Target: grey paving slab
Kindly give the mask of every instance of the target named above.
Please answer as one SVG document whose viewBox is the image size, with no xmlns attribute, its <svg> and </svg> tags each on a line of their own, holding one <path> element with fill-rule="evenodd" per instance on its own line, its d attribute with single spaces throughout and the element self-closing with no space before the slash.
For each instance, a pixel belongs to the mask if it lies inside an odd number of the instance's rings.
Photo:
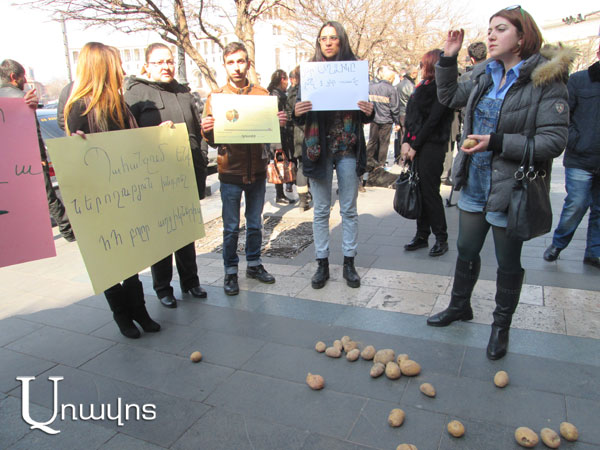
<svg viewBox="0 0 600 450">
<path fill-rule="evenodd" d="M 397 256 L 380 256 L 369 266 L 372 267 L 382 269 L 396 270 L 438 275 L 451 275 L 454 270 L 454 263 L 437 261 L 434 265 L 431 260 L 425 259 L 419 260 L 415 258 L 408 258 L 401 255 Z"/>
<path fill-rule="evenodd" d="M 116 432 L 99 425 L 92 421 L 65 421 L 57 420 L 49 426 L 60 430 L 60 433 L 53 435 L 49 435 L 39 430 L 35 430 L 27 434 L 21 439 L 9 447 L 10 450 L 54 450 L 58 449 L 81 450 L 92 450 L 97 449 L 114 435 Z M 52 416 L 52 411 L 47 408 L 35 408 L 44 410 L 41 417 L 47 418 Z"/>
<path fill-rule="evenodd" d="M 15 351 L 73 367 L 77 367 L 115 344 L 106 340 L 87 335 L 77 333 L 67 330 L 44 326 L 7 346 L 7 348 Z"/>
<path fill-rule="evenodd" d="M 354 362 L 347 361 L 345 357 L 337 358 L 331 358 L 312 349 L 301 348 L 269 343 L 262 348 L 243 368 L 243 370 L 299 383 L 304 383 L 308 373 L 318 374 L 324 377 L 327 390 L 384 400 L 394 397 L 400 397 L 407 383 L 407 379 L 403 377 L 397 380 L 391 380 L 383 376 L 377 379 L 370 378 L 369 373 L 373 363 L 360 359 Z"/>
<path fill-rule="evenodd" d="M 0 320 L 0 346 L 4 346 L 25 336 L 42 327 L 42 325 L 25 321 L 18 318 L 11 317 Z"/>
<path fill-rule="evenodd" d="M 30 432 L 29 426 L 23 420 L 21 414 L 21 400 L 14 397 L 7 397 L 3 395 L 0 399 L 0 448 L 5 449 L 21 439 Z M 30 410 L 30 416 L 34 418 L 41 417 L 47 418 L 52 416 L 51 411 L 34 404 Z"/>
<path fill-rule="evenodd" d="M 74 304 L 69 306 L 44 310 L 31 314 L 20 316 L 22 319 L 72 331 L 87 334 L 113 321 L 112 316 L 102 312 L 95 308 Z"/>
<path fill-rule="evenodd" d="M 55 363 L 44 360 L 2 348 L 0 348 L 0 392 L 7 393 L 21 383 L 15 378 L 18 376 L 36 376 L 55 366 Z"/>
<path fill-rule="evenodd" d="M 263 305 L 256 309 L 255 312 L 304 320 L 308 320 L 328 324 L 333 323 L 346 308 L 346 305 L 296 298 L 272 296 L 264 299 Z"/>
<path fill-rule="evenodd" d="M 306 440 L 301 450 L 366 450 L 375 449 L 376 447 L 362 445 L 353 443 L 346 440 L 337 439 L 317 434 L 311 434 Z"/>
<path fill-rule="evenodd" d="M 122 433 L 117 433 L 107 442 L 98 449 L 101 450 L 160 450 L 166 447 L 161 447 L 140 439 L 137 439 Z"/>
<path fill-rule="evenodd" d="M 430 411 L 422 410 L 406 405 L 401 402 L 388 402 L 369 400 L 353 428 L 348 439 L 353 442 L 385 449 L 395 449 L 400 443 L 410 443 L 421 449 L 436 449 L 438 445 L 445 422 L 445 415 Z M 389 412 L 395 408 L 402 408 L 406 415 L 403 425 L 395 428 L 389 426 L 387 422 Z"/>
<path fill-rule="evenodd" d="M 349 431 L 366 401 L 366 399 L 352 395 L 335 392 L 329 390 L 313 391 L 305 384 L 301 384 L 250 373 L 238 371 L 205 400 L 205 403 L 235 411 L 245 415 L 251 415 L 255 417 L 339 438 L 344 438 Z"/>
<path fill-rule="evenodd" d="M 180 357 L 137 347 L 119 344 L 103 353 L 82 366 L 81 369 L 111 378 L 133 383 L 137 385 L 162 392 L 171 395 L 198 401 L 202 401 L 222 382 L 233 373 L 231 369 L 204 362 L 193 364 L 188 357 Z"/>
<path fill-rule="evenodd" d="M 86 415 L 93 404 L 97 412 L 101 405 L 110 405 L 112 417 L 116 416 L 119 410 L 118 399 L 121 399 L 120 408 L 122 419 L 125 415 L 126 405 L 138 405 L 141 409 L 145 405 L 155 405 L 156 417 L 152 420 L 137 420 L 134 407 L 132 406 L 129 420 L 123 419 L 123 426 L 118 426 L 116 419 L 93 422 L 115 432 L 125 433 L 133 437 L 167 448 L 176 440 L 210 408 L 199 402 L 171 396 L 149 389 L 66 366 L 57 366 L 30 384 L 30 394 L 31 402 L 47 408 L 53 408 L 53 392 L 47 377 L 54 376 L 61 376 L 65 378 L 58 383 L 59 400 L 63 404 L 83 405 Z M 20 387 L 10 394 L 20 397 Z M 67 419 L 72 420 L 67 411 Z"/>
<path fill-rule="evenodd" d="M 579 432 L 579 441 L 600 446 L 600 427 L 598 427 L 600 415 L 600 404 L 596 401 L 568 396 L 566 397 L 567 412 L 566 420 L 576 426 Z"/>
<path fill-rule="evenodd" d="M 465 433 L 463 437 L 456 438 L 447 433 L 445 426 L 441 436 L 441 441 L 438 450 L 517 450 L 523 448 L 514 440 L 514 432 L 516 428 L 504 427 L 500 425 L 471 420 L 453 416 L 447 416 L 446 421 L 448 423 L 452 420 L 457 420 L 461 422 L 465 428 Z"/>
<path fill-rule="evenodd" d="M 195 450 L 199 449 L 222 450 L 260 450 L 301 450 L 309 432 L 255 418 L 250 415 L 244 415 L 231 412 L 221 408 L 213 408 L 188 430 L 184 434 L 171 448 L 175 450 Z"/>
<path fill-rule="evenodd" d="M 558 360 L 518 354 L 509 352 L 506 357 L 498 361 L 488 361 L 481 351 L 471 348 L 467 348 L 460 375 L 477 379 L 486 382 L 492 382 L 495 373 L 500 370 L 504 370 L 509 374 L 511 386 L 573 396 L 598 401 L 600 400 L 600 367 L 573 363 Z"/>
<path fill-rule="evenodd" d="M 477 420 L 509 427 L 528 426 L 533 429 L 540 429 L 544 427 L 557 427 L 566 418 L 566 413 L 564 396 L 540 391 L 514 387 L 510 389 L 499 389 L 492 383 L 488 381 L 481 381 L 470 378 L 430 373 L 410 381 L 400 402 L 415 407 L 473 420 Z M 419 390 L 419 384 L 426 381 L 430 383 L 436 388 L 436 397 L 432 399 L 423 395 Z"/>
<path fill-rule="evenodd" d="M 78 305 L 91 307 L 104 310 L 106 311 L 110 311 L 110 308 L 105 298 L 104 294 L 98 294 L 93 296 L 88 297 L 77 302 Z"/>
</svg>

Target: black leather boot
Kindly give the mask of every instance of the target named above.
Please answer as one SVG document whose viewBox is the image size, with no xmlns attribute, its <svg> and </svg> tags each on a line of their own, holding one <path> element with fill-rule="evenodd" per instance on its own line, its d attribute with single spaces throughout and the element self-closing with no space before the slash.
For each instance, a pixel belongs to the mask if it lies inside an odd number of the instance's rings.
<svg viewBox="0 0 600 450">
<path fill-rule="evenodd" d="M 313 276 L 311 280 L 311 285 L 313 289 L 320 289 L 324 287 L 326 282 L 329 278 L 329 269 L 328 258 L 324 258 L 320 259 L 317 259 L 318 265 L 316 273 Z"/>
<path fill-rule="evenodd" d="M 238 276 L 236 272 L 235 274 L 226 274 L 224 278 L 224 290 L 225 294 L 229 296 L 238 295 L 239 292 Z"/>
<path fill-rule="evenodd" d="M 159 324 L 151 319 L 145 306 L 143 287 L 142 283 L 141 283 L 126 287 L 126 292 L 128 296 L 128 306 L 131 318 L 139 324 L 145 332 L 158 332 L 161 328 Z"/>
<path fill-rule="evenodd" d="M 473 314 L 470 302 L 471 295 L 478 278 L 480 270 L 480 259 L 473 261 L 467 261 L 457 258 L 450 303 L 447 309 L 428 318 L 426 323 L 431 326 L 444 327 L 457 320 L 461 320 L 465 321 L 473 319 Z"/>
<path fill-rule="evenodd" d="M 513 315 L 519 302 L 520 294 L 524 276 L 524 270 L 514 273 L 508 273 L 498 269 L 497 273 L 496 307 L 493 313 L 494 320 L 486 353 L 489 360 L 496 360 L 504 357 L 507 351 L 509 339 L 509 331 Z"/>
<path fill-rule="evenodd" d="M 128 300 L 124 291 L 116 293 L 105 293 L 105 296 L 112 312 L 113 312 L 113 317 L 122 335 L 132 339 L 136 339 L 140 337 L 140 332 L 133 322 L 132 319 L 129 307 Z"/>
<path fill-rule="evenodd" d="M 343 273 L 343 278 L 346 279 L 348 287 L 356 288 L 360 287 L 360 277 L 357 272 L 354 265 L 354 257 L 348 257 L 344 256 Z"/>
</svg>

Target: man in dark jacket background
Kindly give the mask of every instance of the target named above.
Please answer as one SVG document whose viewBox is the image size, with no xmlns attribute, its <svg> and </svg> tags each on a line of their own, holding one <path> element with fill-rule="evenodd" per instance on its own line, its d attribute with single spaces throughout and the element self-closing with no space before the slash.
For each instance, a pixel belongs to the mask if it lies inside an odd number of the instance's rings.
<svg viewBox="0 0 600 450">
<path fill-rule="evenodd" d="M 35 111 L 37 107 L 38 100 L 34 89 L 25 93 L 24 90 L 27 81 L 24 67 L 16 61 L 8 59 L 0 62 L 0 97 L 4 97 L 23 98 L 26 103 Z M 75 237 L 63 204 L 53 188 L 49 172 L 47 157 L 44 143 L 41 134 L 39 124 L 36 117 L 36 123 L 41 160 L 49 210 L 51 215 L 57 224 L 60 232 L 64 239 L 70 242 L 75 241 Z"/>
<path fill-rule="evenodd" d="M 401 150 L 401 143 L 403 138 L 404 128 L 404 124 L 406 113 L 406 107 L 411 96 L 415 88 L 415 82 L 418 72 L 414 69 L 410 72 L 406 69 L 401 70 L 402 79 L 395 87 L 398 93 L 399 109 L 399 127 L 395 130 L 397 134 L 394 149 L 394 157 L 396 162 L 399 162 Z"/>
<path fill-rule="evenodd" d="M 598 61 L 585 70 L 574 73 L 570 76 L 567 86 L 569 94 L 570 121 L 567 147 L 563 161 L 565 168 L 565 184 L 567 192 L 559 223 L 554 233 L 552 244 L 546 250 L 543 256 L 546 261 L 556 261 L 561 251 L 567 247 L 586 212 L 590 208 L 586 247 L 583 262 L 600 269 L 600 47 L 597 53 Z"/>
</svg>

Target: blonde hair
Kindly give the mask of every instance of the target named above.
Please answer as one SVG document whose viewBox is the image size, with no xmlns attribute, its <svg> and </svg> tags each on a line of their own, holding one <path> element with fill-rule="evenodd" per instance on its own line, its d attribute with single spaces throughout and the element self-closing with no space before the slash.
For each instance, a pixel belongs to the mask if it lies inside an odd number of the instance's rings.
<svg viewBox="0 0 600 450">
<path fill-rule="evenodd" d="M 124 75 L 118 50 L 97 42 L 89 42 L 81 49 L 76 70 L 76 76 L 71 94 L 65 106 L 64 114 L 67 119 L 74 103 L 83 99 L 87 105 L 83 115 L 92 114 L 94 122 L 101 131 L 108 131 L 110 121 L 118 124 L 120 128 L 125 128 L 126 118 L 126 108 L 121 89 L 124 79 Z M 74 130 L 69 130 L 67 120 L 66 127 L 67 134 Z"/>
</svg>

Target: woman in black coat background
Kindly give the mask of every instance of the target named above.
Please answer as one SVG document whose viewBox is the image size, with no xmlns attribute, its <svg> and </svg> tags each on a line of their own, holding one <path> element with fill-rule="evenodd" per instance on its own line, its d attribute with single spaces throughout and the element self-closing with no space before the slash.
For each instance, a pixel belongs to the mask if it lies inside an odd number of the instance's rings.
<svg viewBox="0 0 600 450">
<path fill-rule="evenodd" d="M 430 256 L 440 256 L 448 252 L 447 233 L 447 227 L 443 203 L 440 193 L 441 176 L 453 117 L 453 111 L 438 101 L 434 67 L 440 56 L 442 50 L 436 49 L 426 53 L 421 60 L 422 80 L 415 89 L 407 105 L 405 124 L 405 132 L 401 152 L 403 161 L 414 161 L 420 180 L 419 185 L 422 203 L 421 212 L 417 220 L 417 231 L 415 236 L 404 248 L 408 251 L 412 251 L 422 248 L 428 247 L 428 238 L 430 233 L 434 233 L 436 240 L 435 244 L 429 251 Z"/>
</svg>

